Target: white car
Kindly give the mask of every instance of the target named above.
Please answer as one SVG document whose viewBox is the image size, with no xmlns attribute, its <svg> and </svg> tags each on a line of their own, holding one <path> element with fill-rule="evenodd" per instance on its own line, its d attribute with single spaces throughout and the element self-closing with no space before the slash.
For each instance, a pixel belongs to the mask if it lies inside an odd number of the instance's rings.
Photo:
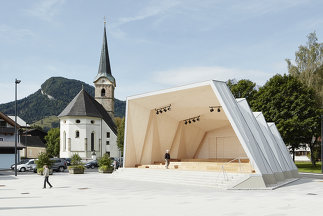
<svg viewBox="0 0 323 216">
<path fill-rule="evenodd" d="M 32 167 L 35 163 L 35 159 L 31 159 L 26 163 L 17 165 L 17 171 L 24 172 L 31 169 Z"/>
</svg>

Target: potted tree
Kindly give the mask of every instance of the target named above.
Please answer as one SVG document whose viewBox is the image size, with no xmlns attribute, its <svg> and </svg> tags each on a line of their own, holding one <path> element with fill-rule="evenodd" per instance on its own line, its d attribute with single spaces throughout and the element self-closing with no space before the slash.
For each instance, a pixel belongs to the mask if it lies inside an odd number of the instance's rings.
<svg viewBox="0 0 323 216">
<path fill-rule="evenodd" d="M 100 169 L 98 169 L 100 173 L 112 173 L 113 171 L 113 167 L 111 167 L 111 161 L 108 155 L 109 154 L 104 154 L 103 157 L 100 158 L 98 162 L 99 168 Z"/>
<path fill-rule="evenodd" d="M 50 159 L 48 154 L 44 152 L 42 152 L 38 155 L 38 159 L 35 161 L 36 165 L 37 174 L 39 175 L 43 175 L 43 169 L 44 165 L 47 165 L 48 166 L 50 171 L 50 175 L 54 174 L 53 173 L 53 169 L 51 168 L 52 166 L 52 161 Z"/>
<path fill-rule="evenodd" d="M 71 166 L 68 166 L 69 173 L 72 174 L 84 174 L 84 167 L 81 161 L 81 157 L 76 153 L 71 157 Z"/>
</svg>

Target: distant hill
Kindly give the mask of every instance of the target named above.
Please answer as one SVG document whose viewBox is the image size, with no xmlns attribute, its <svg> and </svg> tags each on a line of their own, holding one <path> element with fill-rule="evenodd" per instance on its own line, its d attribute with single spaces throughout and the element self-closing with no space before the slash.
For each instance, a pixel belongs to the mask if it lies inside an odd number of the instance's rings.
<svg viewBox="0 0 323 216">
<path fill-rule="evenodd" d="M 94 96 L 94 87 L 83 82 L 78 80 L 64 78 L 62 77 L 51 77 L 42 84 L 40 89 L 34 93 L 18 101 L 18 115 L 24 120 L 29 123 L 35 122 L 45 118 L 49 116 L 58 116 L 61 112 L 67 105 L 76 95 L 81 89 L 83 84 L 85 90 L 92 96 Z M 115 99 L 115 117 L 124 117 L 125 113 L 125 108 L 126 102 Z M 15 112 L 14 102 L 8 102 L 10 103 L 0 104 L 0 111 L 8 115 L 13 115 Z"/>
</svg>

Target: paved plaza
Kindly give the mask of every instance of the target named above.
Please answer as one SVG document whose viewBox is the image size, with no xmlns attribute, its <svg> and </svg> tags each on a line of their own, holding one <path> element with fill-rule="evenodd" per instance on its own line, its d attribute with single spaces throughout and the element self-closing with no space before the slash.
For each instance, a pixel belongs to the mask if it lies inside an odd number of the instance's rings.
<svg viewBox="0 0 323 216">
<path fill-rule="evenodd" d="M 140 216 L 147 215 L 174 215 L 178 216 L 199 215 L 225 215 L 229 216 L 254 215 L 279 216 L 290 215 L 320 215 L 323 201 L 323 179 L 304 177 L 297 181 L 275 190 L 222 190 L 206 187 L 190 186 L 161 183 L 134 181 L 119 179 L 113 174 L 100 174 L 96 172 L 89 172 L 83 175 L 71 175 L 66 173 L 55 173 L 50 178 L 53 188 L 42 189 L 43 177 L 35 174 L 20 174 L 16 177 L 5 172 L 0 172 L 0 216 L 56 215 L 116 215 L 136 215 Z"/>
</svg>

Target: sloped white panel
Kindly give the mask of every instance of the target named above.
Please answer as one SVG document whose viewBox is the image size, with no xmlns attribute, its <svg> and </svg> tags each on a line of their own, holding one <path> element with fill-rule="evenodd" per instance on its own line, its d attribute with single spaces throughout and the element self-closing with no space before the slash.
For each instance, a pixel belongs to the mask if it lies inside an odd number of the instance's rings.
<svg viewBox="0 0 323 216">
<path fill-rule="evenodd" d="M 246 121 L 249 128 L 252 133 L 252 134 L 265 157 L 271 168 L 275 173 L 281 172 L 283 171 L 278 161 L 279 158 L 275 156 L 261 129 L 249 106 L 246 100 L 247 99 L 237 99 L 240 110 Z"/>
<path fill-rule="evenodd" d="M 217 81 L 213 81 L 214 86 L 214 90 L 218 99 L 219 99 L 220 103 L 232 126 L 239 139 L 239 140 L 243 147 L 251 162 L 254 166 L 257 173 L 262 174 L 274 174 L 269 164 L 257 143 L 257 142 L 253 136 L 251 131 L 238 106 L 237 102 L 229 89 L 226 84 L 227 83 Z"/>
<path fill-rule="evenodd" d="M 291 168 L 295 170 L 298 170 L 290 155 L 284 142 L 275 124 L 276 123 L 270 122 L 272 123 L 267 123 L 270 129 L 270 130 L 279 146 L 286 160 Z"/>
<path fill-rule="evenodd" d="M 280 159 L 278 160 L 283 170 L 284 171 L 288 171 L 293 170 L 289 166 L 281 151 L 281 150 L 275 140 L 269 129 L 266 121 L 262 113 L 260 112 L 255 112 L 253 113 L 257 120 L 261 129 L 263 132 L 266 138 L 274 153 L 277 159 L 278 158 Z"/>
</svg>

